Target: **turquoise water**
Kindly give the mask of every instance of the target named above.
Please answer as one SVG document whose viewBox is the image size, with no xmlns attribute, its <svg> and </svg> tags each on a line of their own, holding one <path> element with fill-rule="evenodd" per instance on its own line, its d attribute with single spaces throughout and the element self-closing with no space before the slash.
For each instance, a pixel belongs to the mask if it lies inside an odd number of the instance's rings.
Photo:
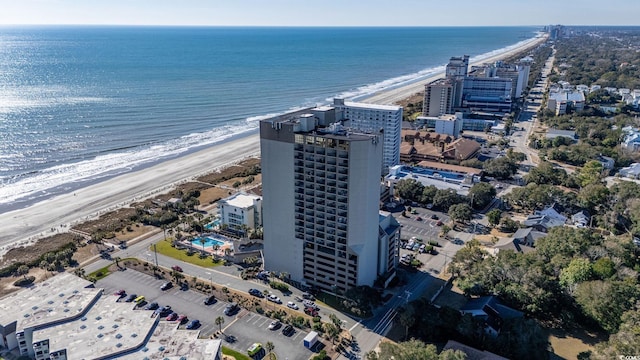
<svg viewBox="0 0 640 360">
<path fill-rule="evenodd" d="M 214 228 L 220 225 L 221 221 L 220 219 L 216 219 L 210 223 L 206 224 L 204 227 L 209 230 Z"/>
<path fill-rule="evenodd" d="M 206 237 L 204 238 L 205 240 L 204 247 L 212 247 L 216 245 L 221 246 L 225 244 L 225 242 L 220 240 L 215 239 L 211 237 Z M 193 246 L 197 246 L 201 247 L 203 246 L 200 240 L 201 238 L 202 237 L 197 237 L 190 241 L 191 242 Z"/>
<path fill-rule="evenodd" d="M 294 109 L 328 103 L 333 97 L 355 98 L 427 76 L 444 65 L 451 56 L 469 55 L 477 59 L 535 36 L 536 27 L 334 28 L 248 28 L 202 27 L 0 26 L 0 211 L 23 206 L 123 173 L 192 151 L 235 136 L 256 132 L 259 119 Z"/>
</svg>

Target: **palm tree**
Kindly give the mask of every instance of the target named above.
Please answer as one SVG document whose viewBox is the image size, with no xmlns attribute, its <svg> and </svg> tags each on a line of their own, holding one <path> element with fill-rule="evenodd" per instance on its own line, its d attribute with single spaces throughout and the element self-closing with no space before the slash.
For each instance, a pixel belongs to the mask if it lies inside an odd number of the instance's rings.
<svg viewBox="0 0 640 360">
<path fill-rule="evenodd" d="M 204 237 L 200 237 L 199 240 L 199 241 L 202 245 L 203 250 L 203 254 L 205 251 L 205 246 L 204 246 L 206 242 L 206 239 Z"/>
<path fill-rule="evenodd" d="M 122 259 L 119 257 L 115 257 L 115 260 L 114 258 L 117 267 L 120 268 L 119 261 Z"/>
<path fill-rule="evenodd" d="M 219 326 L 219 330 L 221 334 L 222 332 L 222 325 L 224 324 L 225 320 L 222 316 L 218 316 L 215 320 L 215 324 Z"/>
<path fill-rule="evenodd" d="M 220 245 L 216 244 L 213 246 L 214 254 L 214 259 L 217 259 L 217 252 L 219 251 L 220 247 Z"/>
<path fill-rule="evenodd" d="M 268 341 L 265 346 L 266 350 L 268 351 L 269 357 L 272 360 L 276 359 L 275 358 L 275 354 L 272 353 L 275 347 L 273 343 L 270 341 Z"/>
<path fill-rule="evenodd" d="M 415 323 L 415 317 L 414 310 L 413 306 L 408 306 L 401 312 L 398 321 L 399 321 L 401 325 L 405 327 L 405 340 L 408 336 L 408 331 L 411 326 Z"/>
</svg>

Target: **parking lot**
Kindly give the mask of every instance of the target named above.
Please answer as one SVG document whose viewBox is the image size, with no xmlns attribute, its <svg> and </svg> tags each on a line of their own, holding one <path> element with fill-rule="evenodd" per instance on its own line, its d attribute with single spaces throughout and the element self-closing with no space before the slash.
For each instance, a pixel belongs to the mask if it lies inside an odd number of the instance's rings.
<svg viewBox="0 0 640 360">
<path fill-rule="evenodd" d="M 105 296 L 114 296 L 112 294 L 121 289 L 125 290 L 129 294 L 145 295 L 147 302 L 156 302 L 161 306 L 169 305 L 174 312 L 187 315 L 189 319 L 199 319 L 202 325 L 196 329 L 200 331 L 200 337 L 205 338 L 211 336 L 218 328 L 214 321 L 217 317 L 221 316 L 226 320 L 222 326 L 224 334 L 236 336 L 237 341 L 223 344 L 228 347 L 245 354 L 249 346 L 256 342 L 264 344 L 270 340 L 275 346 L 274 353 L 279 354 L 286 354 L 289 359 L 309 358 L 313 353 L 303 346 L 303 340 L 308 332 L 297 329 L 289 336 L 282 335 L 281 329 L 269 331 L 268 326 L 273 319 L 242 309 L 233 316 L 224 316 L 224 309 L 228 303 L 220 300 L 211 305 L 205 305 L 204 301 L 208 296 L 199 292 L 190 290 L 182 290 L 176 286 L 164 291 L 159 288 L 168 280 L 153 278 L 155 277 L 129 269 L 125 271 L 116 272 L 97 282 L 96 287 L 105 288 Z M 260 359 L 264 352 L 254 358 Z M 271 307 L 265 300 L 265 307 Z M 149 311 L 150 317 L 153 311 Z M 179 327 L 184 328 L 184 324 Z"/>
</svg>

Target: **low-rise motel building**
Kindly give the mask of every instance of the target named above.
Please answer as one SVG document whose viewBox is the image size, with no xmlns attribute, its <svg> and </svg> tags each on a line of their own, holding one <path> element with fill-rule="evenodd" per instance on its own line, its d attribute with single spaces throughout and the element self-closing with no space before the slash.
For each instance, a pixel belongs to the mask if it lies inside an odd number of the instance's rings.
<svg viewBox="0 0 640 360">
<path fill-rule="evenodd" d="M 63 273 L 0 299 L 0 348 L 4 348 L 36 360 L 53 359 L 57 360 L 78 359 L 180 359 L 186 356 L 190 359 L 221 359 L 221 340 L 198 339 L 199 331 L 178 329 L 178 323 L 161 321 L 156 317 L 152 317 L 152 312 L 136 308 L 136 303 L 118 301 L 119 297 L 104 293 L 103 289 L 95 288 L 93 283 L 68 273 Z"/>
</svg>

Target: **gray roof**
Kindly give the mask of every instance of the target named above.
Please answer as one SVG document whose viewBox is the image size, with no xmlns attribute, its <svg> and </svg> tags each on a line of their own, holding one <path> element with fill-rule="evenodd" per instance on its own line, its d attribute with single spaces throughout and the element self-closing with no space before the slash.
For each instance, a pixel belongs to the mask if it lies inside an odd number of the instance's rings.
<svg viewBox="0 0 640 360">
<path fill-rule="evenodd" d="M 567 137 L 573 139 L 577 139 L 577 136 L 575 131 L 569 130 L 549 129 L 548 130 L 546 136 L 548 138 L 563 137 Z"/>
<path fill-rule="evenodd" d="M 522 223 L 528 227 L 540 225 L 546 228 L 550 228 L 564 225 L 564 222 L 557 219 L 552 218 L 545 215 L 531 215 Z"/>
</svg>

